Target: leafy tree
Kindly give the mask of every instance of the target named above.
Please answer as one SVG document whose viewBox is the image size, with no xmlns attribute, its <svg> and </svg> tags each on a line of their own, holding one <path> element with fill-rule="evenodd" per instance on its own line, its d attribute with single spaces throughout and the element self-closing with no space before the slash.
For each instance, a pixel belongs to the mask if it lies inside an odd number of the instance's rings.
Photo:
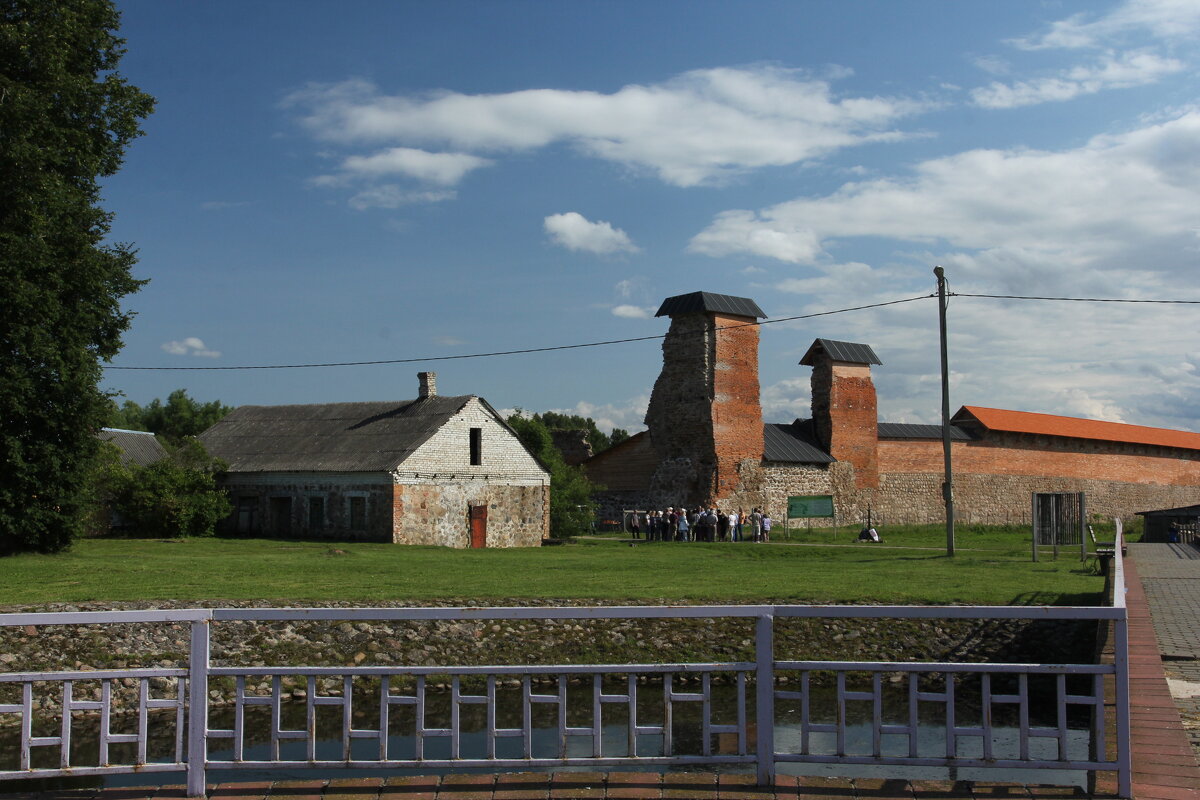
<svg viewBox="0 0 1200 800">
<path fill-rule="evenodd" d="M 614 428 L 611 434 L 606 434 L 600 430 L 592 418 L 579 415 L 569 415 L 551 411 L 533 414 L 533 417 L 543 423 L 550 430 L 586 430 L 593 453 L 599 453 L 630 437 L 628 432 L 619 428 Z"/>
<path fill-rule="evenodd" d="M 595 511 L 595 504 L 591 497 L 594 487 L 580 468 L 567 465 L 553 442 L 550 430 L 537 416 L 526 416 L 519 411 L 507 417 L 507 422 L 516 432 L 522 442 L 542 463 L 551 472 L 550 513 L 550 533 L 554 538 L 563 538 L 589 530 Z"/>
<path fill-rule="evenodd" d="M 153 537 L 212 536 L 217 523 L 229 514 L 232 507 L 225 493 L 216 486 L 217 476 L 227 467 L 224 462 L 209 455 L 198 439 L 188 437 L 166 458 L 144 467 L 133 464 L 122 464 L 116 447 L 107 443 L 96 474 L 92 495 L 95 503 L 113 521 L 119 520 L 132 534 Z"/>
<path fill-rule="evenodd" d="M 190 397 L 184 388 L 172 391 L 165 404 L 157 397 L 144 407 L 129 399 L 118 408 L 114 402 L 109 419 L 110 427 L 149 431 L 176 445 L 189 436 L 197 436 L 232 411 L 233 407 L 224 405 L 218 400 L 202 403 Z"/>
<path fill-rule="evenodd" d="M 151 112 L 154 99 L 129 84 L 115 71 L 123 52 L 123 40 L 115 35 L 120 16 L 108 0 L 0 0 L 0 281 L 5 299 L 0 305 L 0 555 L 28 550 L 55 551 L 66 547 L 85 524 L 85 486 L 99 443 L 94 432 L 105 423 L 111 403 L 98 386 L 102 361 L 114 357 L 132 316 L 121 309 L 121 299 L 142 285 L 130 274 L 136 255 L 129 245 L 106 243 L 112 216 L 99 207 L 99 179 L 117 172 L 128 144 L 141 133 L 138 122 Z"/>
</svg>

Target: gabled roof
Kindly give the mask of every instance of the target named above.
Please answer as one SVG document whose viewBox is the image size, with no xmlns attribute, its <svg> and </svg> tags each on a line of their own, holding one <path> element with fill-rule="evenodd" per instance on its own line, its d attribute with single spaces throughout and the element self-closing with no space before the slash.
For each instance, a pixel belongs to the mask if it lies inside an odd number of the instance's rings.
<svg viewBox="0 0 1200 800">
<path fill-rule="evenodd" d="M 882 363 L 869 345 L 818 338 L 812 344 L 798 364 L 812 366 L 816 357 L 823 352 L 832 360 L 852 363 L 882 365 Z"/>
<path fill-rule="evenodd" d="M 752 299 L 706 292 L 694 292 L 665 299 L 655 316 L 673 316 L 684 313 L 701 311 L 721 313 L 752 318 L 763 318 L 767 316 Z"/>
<path fill-rule="evenodd" d="M 153 433 L 148 432 L 109 428 L 103 428 L 98 434 L 98 438 L 115 444 L 121 452 L 121 463 L 126 464 L 134 463 L 139 466 L 148 466 L 168 456 L 166 451 Z"/>
<path fill-rule="evenodd" d="M 1005 410 L 964 405 L 951 420 L 956 423 L 976 423 L 989 430 L 1159 446 L 1200 451 L 1200 434 L 1190 432 L 1029 412 Z"/>
<path fill-rule="evenodd" d="M 374 472 L 393 470 L 472 400 L 473 396 L 436 396 L 397 402 L 367 402 L 272 406 L 241 406 L 202 434 L 200 438 L 210 453 L 228 462 L 230 472 Z"/>
<path fill-rule="evenodd" d="M 835 463 L 836 459 L 823 451 L 819 446 L 813 430 L 811 420 L 796 420 L 790 424 L 769 423 L 764 425 L 764 450 L 763 457 L 765 461 L 792 463 L 811 463 L 822 464 Z"/>
<path fill-rule="evenodd" d="M 942 439 L 942 426 L 935 424 L 919 424 L 878 422 L 878 438 L 883 439 Z M 965 430 L 954 425 L 950 425 L 950 439 L 956 441 L 968 441 L 974 438 Z"/>
</svg>

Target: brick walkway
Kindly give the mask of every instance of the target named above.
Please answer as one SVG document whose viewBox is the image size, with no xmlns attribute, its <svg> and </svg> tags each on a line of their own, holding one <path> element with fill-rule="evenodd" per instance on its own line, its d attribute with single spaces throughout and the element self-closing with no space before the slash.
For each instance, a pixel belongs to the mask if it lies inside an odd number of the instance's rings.
<svg viewBox="0 0 1200 800">
<path fill-rule="evenodd" d="M 1129 618 L 1131 729 L 1133 764 L 1133 793 L 1136 800 L 1200 800 L 1200 768 L 1180 718 L 1180 712 L 1168 687 L 1156 629 L 1161 625 L 1163 640 L 1170 650 L 1177 642 L 1183 644 L 1189 626 L 1200 635 L 1200 608 L 1175 601 L 1169 592 L 1160 591 L 1158 580 L 1186 581 L 1191 579 L 1176 577 L 1158 578 L 1154 575 L 1179 573 L 1178 562 L 1184 559 L 1169 545 L 1129 545 L 1130 558 L 1126 563 L 1127 602 Z M 1200 581 L 1200 560 L 1188 560 Z M 1174 566 L 1157 567 L 1161 561 Z M 1151 598 L 1159 598 L 1152 606 Z"/>
</svg>

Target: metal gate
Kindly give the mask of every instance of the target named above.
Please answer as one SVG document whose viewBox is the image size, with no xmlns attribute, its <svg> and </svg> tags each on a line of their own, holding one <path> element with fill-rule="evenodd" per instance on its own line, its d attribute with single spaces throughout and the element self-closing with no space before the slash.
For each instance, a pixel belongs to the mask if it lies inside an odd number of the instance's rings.
<svg viewBox="0 0 1200 800">
<path fill-rule="evenodd" d="M 1060 546 L 1071 546 L 1081 548 L 1081 552 L 1086 552 L 1084 532 L 1086 525 L 1086 506 L 1084 493 L 1033 493 L 1032 498 L 1033 545 L 1033 560 L 1037 561 L 1037 547 L 1042 546 L 1053 546 L 1056 557 Z"/>
</svg>

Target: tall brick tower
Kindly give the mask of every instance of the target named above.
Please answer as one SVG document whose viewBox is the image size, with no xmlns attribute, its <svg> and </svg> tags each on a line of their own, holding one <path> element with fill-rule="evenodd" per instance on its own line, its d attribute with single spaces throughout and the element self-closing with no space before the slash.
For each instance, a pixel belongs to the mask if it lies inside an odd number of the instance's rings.
<svg viewBox="0 0 1200 800">
<path fill-rule="evenodd" d="M 821 339 L 816 339 L 799 363 L 813 368 L 811 380 L 813 422 L 818 441 L 835 460 L 852 463 L 855 470 L 855 483 L 858 488 L 877 488 L 880 482 L 877 457 L 878 427 L 877 399 L 869 365 L 882 363 L 869 345 Z"/>
<path fill-rule="evenodd" d="M 738 467 L 745 458 L 761 463 L 764 440 L 758 376 L 758 319 L 766 316 L 752 299 L 702 292 L 666 298 L 655 316 L 670 316 L 671 325 L 663 343 L 663 367 L 653 389 L 645 420 L 660 463 L 651 482 L 652 492 L 688 505 L 710 504 L 729 496 L 740 488 Z"/>
</svg>

